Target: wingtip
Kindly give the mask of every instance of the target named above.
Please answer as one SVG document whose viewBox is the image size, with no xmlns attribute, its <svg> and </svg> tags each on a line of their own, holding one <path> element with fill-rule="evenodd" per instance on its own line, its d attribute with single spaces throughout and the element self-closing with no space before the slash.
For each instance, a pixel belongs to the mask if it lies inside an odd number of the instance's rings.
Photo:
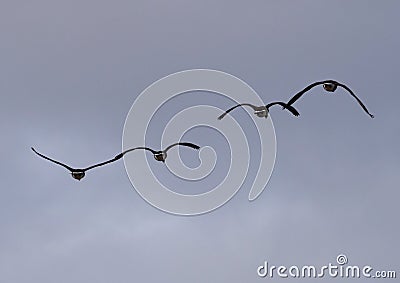
<svg viewBox="0 0 400 283">
<path fill-rule="evenodd" d="M 293 114 L 293 115 L 297 117 L 300 116 L 300 113 L 296 111 L 291 113 Z"/>
<path fill-rule="evenodd" d="M 188 146 L 194 149 L 199 150 L 200 148 L 201 147 L 196 144 L 192 143 L 187 143 Z"/>
<path fill-rule="evenodd" d="M 220 115 L 220 116 L 216 119 L 221 120 L 229 113 L 224 112 L 224 113 Z"/>
</svg>

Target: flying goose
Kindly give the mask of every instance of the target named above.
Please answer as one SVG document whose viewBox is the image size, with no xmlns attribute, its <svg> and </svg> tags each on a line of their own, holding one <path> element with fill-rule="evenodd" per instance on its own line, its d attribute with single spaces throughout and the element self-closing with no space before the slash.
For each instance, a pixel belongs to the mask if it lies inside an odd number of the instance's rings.
<svg viewBox="0 0 400 283">
<path fill-rule="evenodd" d="M 374 115 L 370 114 L 370 113 L 366 107 L 362 102 L 354 93 L 349 87 L 343 84 L 333 80 L 325 80 L 323 81 L 319 81 L 311 84 L 296 94 L 291 98 L 287 104 L 291 105 L 299 99 L 304 93 L 317 86 L 322 84 L 324 89 L 328 92 L 334 92 L 337 88 L 339 86 L 343 88 L 349 92 L 351 96 L 353 96 L 357 101 L 366 113 L 372 118 L 374 118 Z"/>
<path fill-rule="evenodd" d="M 180 143 L 175 143 L 171 145 L 170 145 L 163 150 L 159 151 L 156 151 L 150 148 L 146 147 L 136 147 L 125 151 L 121 154 L 125 154 L 129 152 L 134 150 L 141 149 L 147 150 L 151 152 L 156 160 L 158 161 L 165 162 L 165 161 L 167 157 L 167 151 L 173 147 L 178 146 L 184 146 L 192 148 L 197 150 L 201 148 L 199 146 L 192 143 L 186 142 L 178 142 Z"/>
<path fill-rule="evenodd" d="M 231 111 L 238 107 L 247 106 L 252 107 L 255 112 L 253 113 L 259 117 L 263 117 L 267 118 L 269 113 L 269 108 L 274 105 L 280 105 L 285 109 L 289 110 L 294 116 L 299 116 L 300 114 L 299 113 L 294 107 L 287 104 L 283 102 L 273 102 L 263 106 L 257 106 L 247 103 L 245 103 L 239 104 L 227 110 L 221 115 L 217 119 L 220 120 L 227 114 Z"/>
<path fill-rule="evenodd" d="M 156 151 L 152 149 L 145 147 L 138 147 L 126 150 L 107 161 L 102 162 L 85 168 L 73 168 L 67 165 L 55 160 L 48 157 L 38 152 L 32 147 L 31 148 L 36 154 L 45 159 L 55 163 L 65 168 L 70 171 L 73 178 L 77 180 L 81 180 L 85 176 L 85 172 L 96 167 L 102 166 L 111 163 L 120 159 L 127 153 L 134 150 L 139 149 L 143 149 L 148 150 L 152 152 L 156 160 L 164 162 L 167 156 L 167 151 L 171 148 L 175 146 L 180 145 L 190 147 L 195 149 L 199 149 L 200 147 L 194 144 L 186 142 L 176 143 L 169 146 L 164 150 L 160 151 Z"/>
</svg>

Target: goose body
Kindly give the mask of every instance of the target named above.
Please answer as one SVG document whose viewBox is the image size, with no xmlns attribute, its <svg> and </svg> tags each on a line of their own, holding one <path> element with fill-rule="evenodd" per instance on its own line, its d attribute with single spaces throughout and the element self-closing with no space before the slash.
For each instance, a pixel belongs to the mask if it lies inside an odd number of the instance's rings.
<svg viewBox="0 0 400 283">
<path fill-rule="evenodd" d="M 319 85 L 322 85 L 324 89 L 328 92 L 335 92 L 338 86 L 344 88 L 358 103 L 367 114 L 372 118 L 375 116 L 371 114 L 363 103 L 348 86 L 334 80 L 323 80 L 325 81 L 320 81 L 312 83 L 296 94 L 286 103 L 289 105 L 291 105 L 301 98 L 303 94 L 304 94 L 313 88 Z"/>
</svg>

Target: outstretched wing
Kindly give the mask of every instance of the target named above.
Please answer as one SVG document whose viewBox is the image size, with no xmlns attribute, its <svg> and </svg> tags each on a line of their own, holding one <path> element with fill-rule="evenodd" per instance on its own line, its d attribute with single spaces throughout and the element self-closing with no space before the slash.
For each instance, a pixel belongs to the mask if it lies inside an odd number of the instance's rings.
<svg viewBox="0 0 400 283">
<path fill-rule="evenodd" d="M 52 162 L 62 166 L 72 172 L 73 170 L 74 172 L 74 169 L 68 166 L 67 165 L 60 162 L 52 159 L 38 152 L 32 147 L 31 148 L 33 152 L 34 152 L 41 157 Z"/>
<path fill-rule="evenodd" d="M 148 150 L 149 151 L 153 153 L 151 154 L 155 154 L 159 151 L 156 151 L 150 148 L 146 147 L 136 147 L 134 148 L 128 149 L 121 153 L 122 156 L 121 157 L 127 153 L 138 149 Z"/>
<path fill-rule="evenodd" d="M 304 93 L 319 85 L 321 85 L 325 83 L 330 82 L 330 80 L 325 80 L 327 81 L 321 81 L 313 83 L 309 85 L 299 92 L 292 97 L 287 103 L 287 105 L 291 105 L 297 101 Z"/>
<path fill-rule="evenodd" d="M 218 120 L 221 120 L 226 115 L 233 110 L 238 107 L 247 106 L 251 107 L 255 111 L 257 111 L 257 106 L 247 103 L 242 103 L 244 104 L 239 104 L 227 110 L 221 115 L 218 118 Z"/>
<path fill-rule="evenodd" d="M 96 164 L 88 167 L 82 170 L 85 171 L 92 169 L 96 167 L 102 166 L 116 161 L 122 158 L 123 156 L 123 154 L 121 153 L 119 154 L 112 159 Z"/>
<path fill-rule="evenodd" d="M 168 146 L 168 147 L 163 150 L 163 152 L 166 152 L 173 147 L 178 146 L 184 146 L 199 150 L 201 148 L 197 145 L 192 143 L 186 142 L 179 142 Z"/>
<path fill-rule="evenodd" d="M 114 162 L 120 159 L 127 153 L 135 150 L 142 149 L 147 150 L 153 153 L 154 154 L 158 153 L 157 152 L 150 148 L 146 147 L 137 147 L 129 149 L 128 149 L 119 154 L 112 159 L 109 160 L 98 164 L 93 165 L 82 170 L 86 171 L 96 167 L 102 166 L 106 164 Z"/>
<path fill-rule="evenodd" d="M 289 111 L 295 116 L 299 116 L 300 114 L 294 107 L 283 102 L 273 102 L 266 105 L 267 110 L 268 109 L 270 109 L 268 108 L 274 105 L 280 105 L 284 108 L 282 109 L 287 109 Z"/>
<path fill-rule="evenodd" d="M 345 85 L 341 83 L 336 82 L 337 85 L 342 87 L 347 90 L 350 94 L 350 95 L 354 97 L 366 113 L 372 118 L 374 118 L 374 115 L 371 114 L 366 107 L 362 102 L 354 93 L 350 88 Z"/>
</svg>

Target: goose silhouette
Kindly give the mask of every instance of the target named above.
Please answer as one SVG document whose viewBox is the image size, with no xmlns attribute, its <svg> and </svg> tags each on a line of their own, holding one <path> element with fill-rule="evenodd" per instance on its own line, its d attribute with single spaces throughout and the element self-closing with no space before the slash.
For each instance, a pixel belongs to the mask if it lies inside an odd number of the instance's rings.
<svg viewBox="0 0 400 283">
<path fill-rule="evenodd" d="M 70 171 L 73 178 L 77 180 L 80 180 L 85 177 L 85 173 L 89 170 L 98 167 L 114 162 L 120 159 L 127 153 L 132 151 L 141 149 L 149 151 L 153 153 L 154 157 L 157 161 L 164 162 L 167 157 L 167 151 L 172 148 L 176 146 L 184 146 L 199 150 L 200 146 L 187 142 L 179 142 L 168 146 L 163 150 L 157 151 L 152 149 L 148 147 L 137 147 L 126 150 L 111 159 L 91 166 L 84 168 L 73 168 L 61 162 L 57 161 L 42 154 L 37 151 L 32 147 L 31 148 L 37 155 L 45 159 L 61 166 L 65 168 Z"/>
<path fill-rule="evenodd" d="M 218 117 L 218 121 L 224 118 L 227 114 L 233 110 L 238 107 L 248 106 L 252 108 L 255 111 L 254 114 L 259 117 L 263 117 L 268 118 L 269 112 L 269 108 L 274 105 L 280 105 L 285 109 L 291 112 L 294 116 L 299 116 L 300 114 L 299 113 L 294 107 L 283 102 L 273 102 L 263 106 L 256 106 L 252 104 L 246 103 L 239 104 L 227 110 L 221 115 Z"/>
<path fill-rule="evenodd" d="M 335 92 L 338 86 L 342 87 L 343 88 L 349 92 L 352 97 L 356 99 L 356 100 L 366 113 L 372 118 L 375 116 L 371 114 L 366 107 L 362 102 L 354 93 L 349 87 L 344 84 L 341 83 L 334 80 L 323 80 L 325 81 L 320 81 L 312 83 L 296 94 L 287 102 L 288 105 L 292 105 L 294 103 L 305 93 L 315 87 L 319 85 L 322 85 L 324 89 L 328 92 Z"/>
</svg>

